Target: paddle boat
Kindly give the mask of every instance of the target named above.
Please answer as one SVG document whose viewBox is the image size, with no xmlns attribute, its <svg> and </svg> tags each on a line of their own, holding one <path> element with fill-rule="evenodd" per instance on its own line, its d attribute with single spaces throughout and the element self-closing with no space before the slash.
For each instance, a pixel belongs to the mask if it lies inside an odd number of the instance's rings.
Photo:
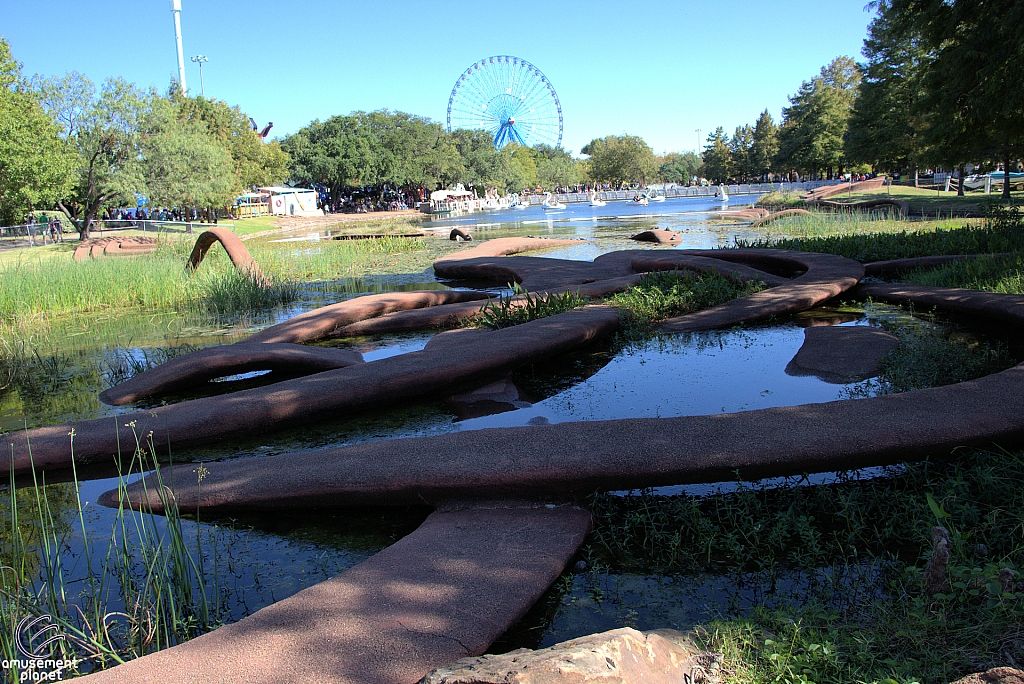
<svg viewBox="0 0 1024 684">
<path fill-rule="evenodd" d="M 550 192 L 545 192 L 545 200 L 542 205 L 543 209 L 548 210 L 562 210 L 566 209 L 566 205 L 554 199 Z"/>
<path fill-rule="evenodd" d="M 667 198 L 663 195 L 659 194 L 654 190 L 649 190 L 645 195 L 649 202 L 664 202 Z"/>
<path fill-rule="evenodd" d="M 595 207 L 603 207 L 607 205 L 607 203 L 605 200 L 598 198 L 597 193 L 592 190 L 589 194 L 589 202 L 590 206 Z"/>
<path fill-rule="evenodd" d="M 724 204 L 729 202 L 729 196 L 727 190 L 723 184 L 720 184 L 719 187 L 718 200 Z"/>
<path fill-rule="evenodd" d="M 526 196 L 516 196 L 515 201 L 511 206 L 511 208 L 516 209 L 528 209 L 531 205 Z"/>
<path fill-rule="evenodd" d="M 631 201 L 631 203 L 636 205 L 647 206 L 649 203 L 648 198 L 643 194 L 637 193 Z"/>
</svg>

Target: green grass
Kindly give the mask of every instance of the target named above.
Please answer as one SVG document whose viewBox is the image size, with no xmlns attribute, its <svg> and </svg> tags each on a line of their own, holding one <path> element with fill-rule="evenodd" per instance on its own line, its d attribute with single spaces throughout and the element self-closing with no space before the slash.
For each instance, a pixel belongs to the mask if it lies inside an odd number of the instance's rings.
<svg viewBox="0 0 1024 684">
<path fill-rule="evenodd" d="M 1017 254 L 1000 258 L 989 256 L 960 261 L 930 269 L 922 269 L 905 274 L 902 279 L 907 282 L 926 286 L 964 288 L 1007 294 L 1024 294 L 1024 256 Z"/>
<path fill-rule="evenodd" d="M 787 237 L 767 237 L 752 241 L 737 240 L 736 246 L 787 249 L 834 254 L 865 262 L 935 255 L 977 254 L 1024 251 L 1024 226 L 1016 209 L 996 213 L 980 224 L 948 228 L 933 224 L 879 219 L 857 214 L 819 214 L 782 221 L 772 227 Z"/>
<path fill-rule="evenodd" d="M 779 210 L 791 208 L 806 208 L 806 203 L 799 196 L 800 193 L 789 191 L 774 191 L 761 196 L 756 202 L 754 206 L 769 208 L 773 210 Z"/>
<path fill-rule="evenodd" d="M 247 246 L 264 273 L 278 278 L 296 281 L 318 281 L 335 280 L 342 277 L 362 275 L 366 273 L 415 272 L 428 268 L 435 257 L 450 250 L 449 243 L 436 240 L 400 237 L 383 237 L 357 240 L 323 240 L 315 242 L 259 243 L 250 242 Z M 398 267 L 397 271 L 389 270 Z"/>
<path fill-rule="evenodd" d="M 93 557 L 77 482 L 47 486 L 41 476 L 33 475 L 34 486 L 15 489 L 13 480 L 8 490 L 9 499 L 0 510 L 0 572 L 3 576 L 0 598 L 0 655 L 6 662 L 19 659 L 15 638 L 18 622 L 27 616 L 47 616 L 66 639 L 51 644 L 48 658 L 85 658 L 78 672 L 109 667 L 180 643 L 221 625 L 217 566 L 211 568 L 213 581 L 209 586 L 200 536 L 187 539 L 172 496 L 166 493 L 157 466 L 158 494 L 167 511 L 163 519 L 119 507 L 105 553 Z M 136 435 L 136 449 L 119 481 L 122 493 L 130 476 L 157 467 L 153 449 Z M 73 564 L 64 555 L 65 546 L 79 534 L 84 552 Z M 11 681 L 19 681 L 15 665 L 4 671 Z"/>
<path fill-rule="evenodd" d="M 939 215 L 960 214 L 964 212 L 984 213 L 1005 203 L 997 191 L 987 195 L 978 191 L 969 191 L 962 197 L 957 196 L 957 192 L 898 185 L 893 185 L 891 189 L 883 188 L 849 194 L 844 193 L 827 198 L 832 201 L 853 202 L 889 197 L 907 202 L 912 214 Z M 1024 192 L 1016 191 L 1011 193 L 1011 203 L 1020 204 L 1024 199 Z"/>
<path fill-rule="evenodd" d="M 583 306 L 587 303 L 587 299 L 577 293 L 570 292 L 558 293 L 548 293 L 534 296 L 524 290 L 516 284 L 513 295 L 499 297 L 497 300 L 488 299 L 477 315 L 467 320 L 465 324 L 496 330 L 506 328 L 570 311 Z"/>
<path fill-rule="evenodd" d="M 261 308 L 292 299 L 296 288 L 277 279 L 269 288 L 233 268 L 225 257 L 214 252 L 195 274 L 186 273 L 181 249 L 171 243 L 154 254 L 137 257 L 95 259 L 80 264 L 68 259 L 25 260 L 0 266 L 0 278 L 5 284 L 0 290 L 0 321 L 16 326 L 36 318 L 113 310 L 169 310 L 223 313 L 244 309 Z"/>
<path fill-rule="evenodd" d="M 948 682 L 966 673 L 1024 658 L 1024 592 L 1018 583 L 1005 590 L 998 582 L 1001 568 L 1024 568 L 1024 453 L 970 451 L 949 462 L 922 462 L 891 469 L 887 477 L 861 480 L 841 477 L 836 483 L 808 486 L 795 477 L 782 487 L 741 485 L 737 491 L 703 497 L 638 495 L 623 497 L 600 495 L 591 500 L 596 525 L 586 550 L 599 570 L 693 574 L 736 579 L 744 587 L 759 586 L 771 597 L 753 612 L 714 620 L 703 629 L 706 646 L 725 655 L 729 682 Z M 940 523 L 951 531 L 951 558 L 948 589 L 930 597 L 922 591 L 922 571 L 930 553 L 930 528 Z"/>
<path fill-rule="evenodd" d="M 737 283 L 717 273 L 701 273 L 690 271 L 666 271 L 645 274 L 636 285 L 609 298 L 609 303 L 623 309 L 638 324 L 647 324 L 670 317 L 682 315 L 713 306 L 763 290 L 766 286 L 760 282 Z"/>
</svg>

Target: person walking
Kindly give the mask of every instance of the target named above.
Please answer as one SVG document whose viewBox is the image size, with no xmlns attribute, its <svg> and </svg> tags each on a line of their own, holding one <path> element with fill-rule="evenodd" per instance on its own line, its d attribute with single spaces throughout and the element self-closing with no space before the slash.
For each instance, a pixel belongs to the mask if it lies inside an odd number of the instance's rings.
<svg viewBox="0 0 1024 684">
<path fill-rule="evenodd" d="M 27 231 L 30 243 L 30 246 L 35 246 L 36 229 L 35 220 L 35 216 L 32 214 L 30 214 L 27 220 Z"/>
</svg>

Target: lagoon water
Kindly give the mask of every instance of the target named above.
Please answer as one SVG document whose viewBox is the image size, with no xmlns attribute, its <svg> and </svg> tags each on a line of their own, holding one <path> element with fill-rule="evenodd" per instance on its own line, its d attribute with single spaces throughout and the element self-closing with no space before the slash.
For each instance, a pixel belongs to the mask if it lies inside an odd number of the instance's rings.
<svg viewBox="0 0 1024 684">
<path fill-rule="evenodd" d="M 800 317 L 743 329 L 661 337 L 622 349 L 605 343 L 552 362 L 523 368 L 509 376 L 519 395 L 514 401 L 482 411 L 435 397 L 372 413 L 351 415 L 334 421 L 174 454 L 176 461 L 248 457 L 373 440 L 504 426 L 620 418 L 695 415 L 837 400 L 872 389 L 787 375 L 784 368 L 802 344 L 806 319 Z M 139 407 L 108 408 L 95 397 L 107 387 L 119 354 L 139 360 L 159 354 L 159 349 L 187 344 L 196 347 L 234 342 L 263 327 L 322 305 L 367 293 L 455 286 L 437 281 L 429 269 L 422 273 L 339 279 L 307 288 L 297 302 L 243 320 L 185 320 L 167 315 L 77 319 L 57 325 L 65 344 L 52 361 L 63 365 L 56 384 L 11 386 L 0 392 L 0 428 L 7 430 L 124 413 Z M 415 528 L 426 512 L 421 509 L 305 512 L 185 523 L 186 535 L 203 537 L 205 553 L 216 547 L 220 580 L 227 620 L 235 620 L 355 564 Z M 627 240 L 630 235 L 652 228 L 666 228 L 682 234 L 681 248 L 721 248 L 758 235 L 744 224 L 722 220 L 720 202 L 688 197 L 642 207 L 615 201 L 601 208 L 575 204 L 557 213 L 539 208 L 425 220 L 424 229 L 445 236 L 457 225 L 478 240 L 525 235 L 584 238 L 579 245 L 547 251 L 541 256 L 586 260 L 616 249 L 652 248 Z M 551 610 L 526 618 L 528 637 L 510 636 L 495 648 L 548 643 L 621 624 L 683 627 L 708 617 L 708 611 L 674 607 L 682 595 L 675 578 L 605 574 L 589 580 L 605 586 L 602 609 L 583 579 L 569 577 L 545 599 Z M 93 503 L 101 493 L 118 485 L 115 478 L 83 482 L 79 493 L 93 558 L 102 558 L 116 514 Z M 356 348 L 370 361 L 423 348 L 433 332 L 329 341 L 330 345 Z M 878 325 L 882 317 L 903 315 L 893 308 L 851 308 L 836 313 L 845 325 Z M 65 551 L 67 567 L 83 568 L 84 535 L 76 523 L 70 526 Z M 273 374 L 210 384 L 203 394 L 214 394 L 274 381 Z M 724 606 L 721 588 L 705 591 L 693 583 L 685 590 Z M 305 249 L 329 248 L 316 237 L 306 236 Z M 749 205 L 755 197 L 733 197 L 729 207 Z M 496 295 L 508 289 L 494 285 Z M 78 518 L 69 508 L 69 522 Z"/>
</svg>

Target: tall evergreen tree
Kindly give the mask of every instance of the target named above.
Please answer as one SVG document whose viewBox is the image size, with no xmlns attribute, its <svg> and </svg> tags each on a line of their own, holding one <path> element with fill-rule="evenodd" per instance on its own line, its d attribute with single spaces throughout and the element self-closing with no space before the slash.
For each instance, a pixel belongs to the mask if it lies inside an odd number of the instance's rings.
<svg viewBox="0 0 1024 684">
<path fill-rule="evenodd" d="M 750 154 L 750 168 L 753 175 L 759 176 L 762 180 L 766 180 L 768 176 L 773 170 L 773 162 L 779 152 L 778 129 L 766 108 L 759 117 L 753 130 Z"/>
<path fill-rule="evenodd" d="M 733 174 L 744 181 L 754 174 L 752 160 L 753 137 L 754 129 L 748 125 L 736 127 L 729 145 Z"/>
<path fill-rule="evenodd" d="M 731 176 L 733 171 L 732 162 L 732 155 L 730 149 L 728 136 L 724 132 L 723 127 L 719 126 L 716 130 L 709 134 L 705 148 L 702 154 L 702 168 L 701 173 L 708 179 L 719 182 L 726 182 Z"/>
</svg>

